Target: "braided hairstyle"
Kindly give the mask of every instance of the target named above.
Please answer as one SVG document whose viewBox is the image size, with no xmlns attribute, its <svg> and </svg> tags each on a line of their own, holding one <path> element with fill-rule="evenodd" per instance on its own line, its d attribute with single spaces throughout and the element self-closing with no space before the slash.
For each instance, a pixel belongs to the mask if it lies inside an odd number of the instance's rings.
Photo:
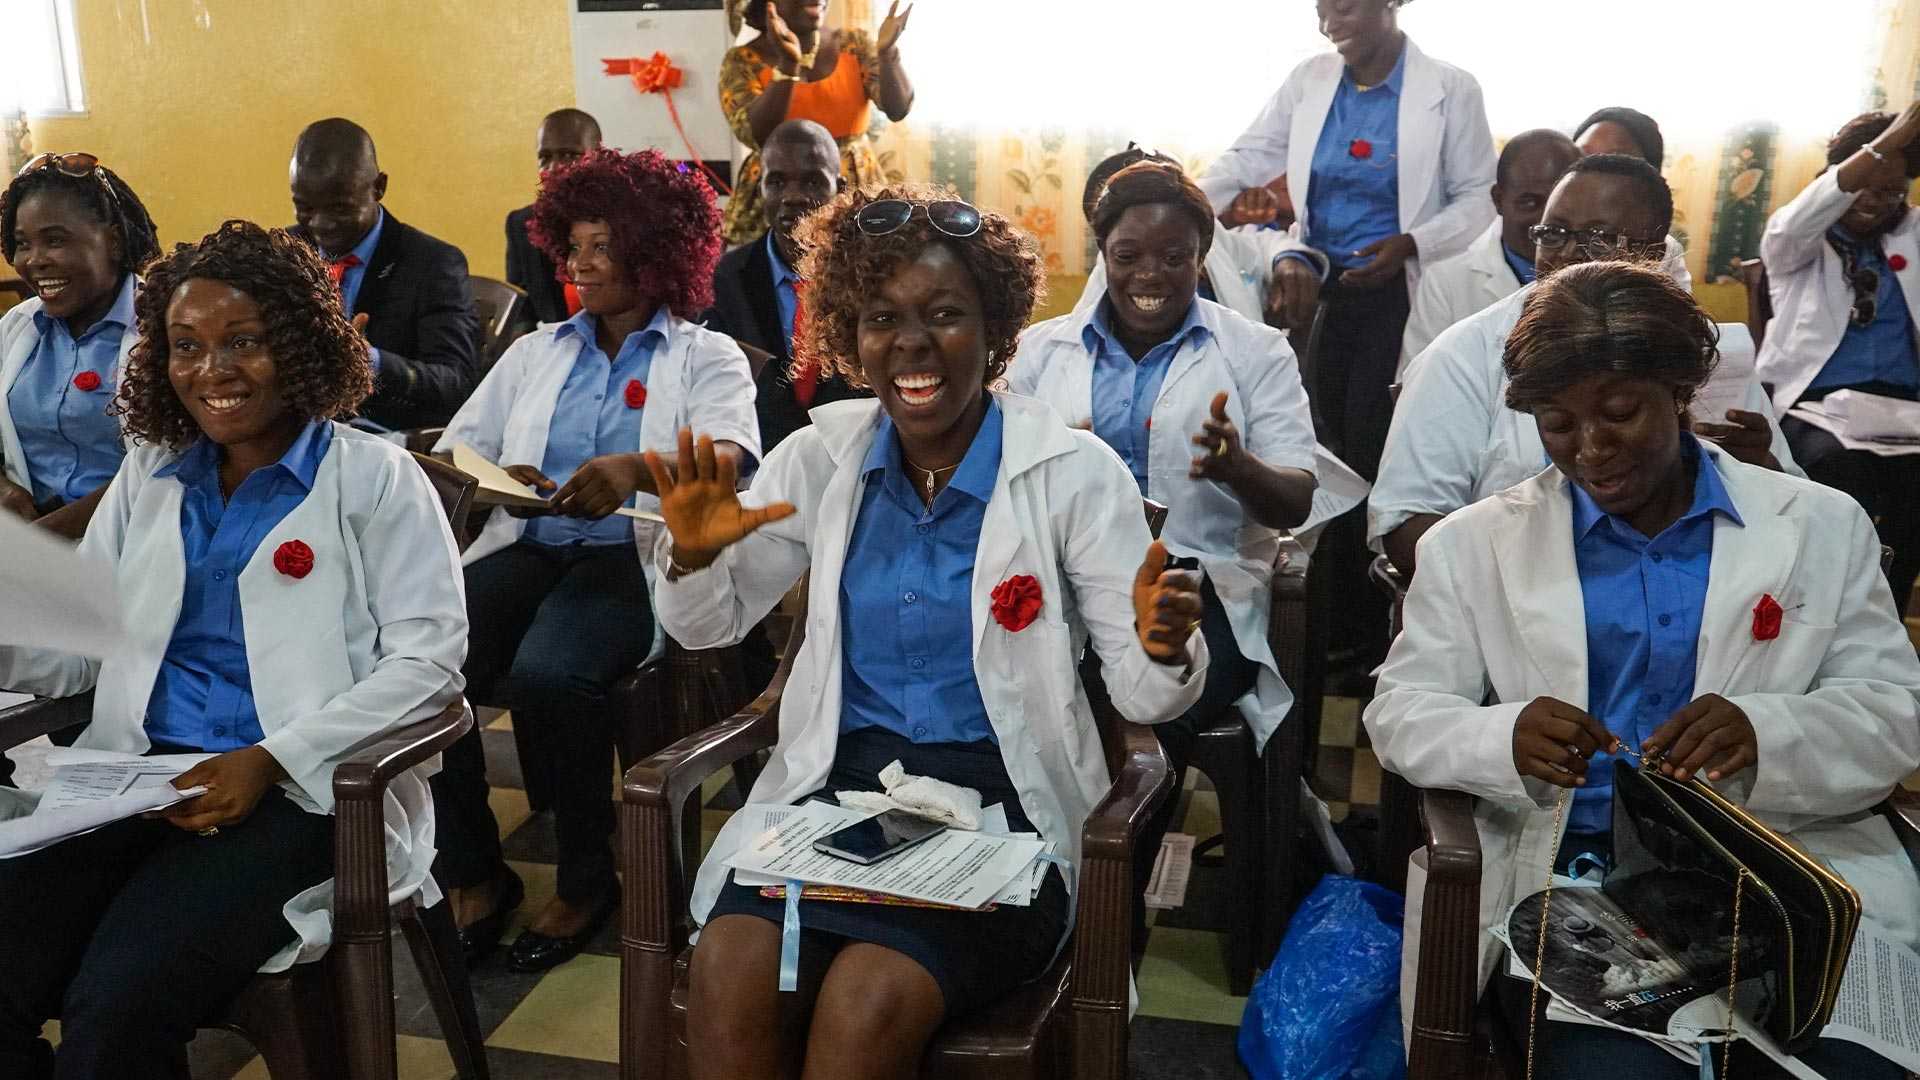
<svg viewBox="0 0 1920 1080">
<path fill-rule="evenodd" d="M 97 222 L 117 232 L 122 241 L 119 271 L 134 274 L 160 253 L 156 226 L 140 198 L 120 177 L 105 166 L 96 166 L 91 175 L 74 177 L 52 167 L 41 167 L 15 177 L 0 196 L 0 253 L 11 263 L 16 253 L 15 229 L 18 209 L 29 196 L 49 192 L 62 193 Z"/>
</svg>

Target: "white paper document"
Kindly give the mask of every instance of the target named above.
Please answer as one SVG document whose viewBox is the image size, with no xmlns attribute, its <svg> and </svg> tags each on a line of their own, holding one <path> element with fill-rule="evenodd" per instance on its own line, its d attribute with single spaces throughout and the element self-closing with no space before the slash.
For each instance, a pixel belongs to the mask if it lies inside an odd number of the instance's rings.
<svg viewBox="0 0 1920 1080">
<path fill-rule="evenodd" d="M 1721 357 L 1708 382 L 1699 388 L 1691 406 L 1691 414 L 1696 421 L 1718 424 L 1728 424 L 1726 415 L 1729 410 L 1746 409 L 1750 385 L 1756 377 L 1756 349 L 1749 330 L 1743 323 L 1721 323 L 1718 350 Z"/>
<path fill-rule="evenodd" d="M 0 618 L 0 646 L 28 646 L 101 659 L 117 652 L 125 634 L 111 564 L 81 556 L 75 546 L 38 527 L 5 513 L 0 516 L 0 595 L 5 597 L 5 616 Z"/>
<path fill-rule="evenodd" d="M 538 507 L 546 505 L 547 500 L 528 486 L 515 479 L 502 468 L 462 442 L 452 446 L 453 465 L 478 481 L 476 502 L 526 507 Z M 636 519 L 663 523 L 664 519 L 659 514 L 622 506 L 614 514 Z"/>
<path fill-rule="evenodd" d="M 204 786 L 177 790 L 170 781 L 212 755 L 161 755 L 149 757 L 81 751 L 57 751 L 47 756 L 53 775 L 34 812 L 27 816 L 0 821 L 0 859 L 24 855 L 133 816 L 167 807 L 206 792 Z"/>
<path fill-rule="evenodd" d="M 1867 451 L 1880 456 L 1920 455 L 1920 402 L 1911 402 L 1848 390 L 1837 391 L 1818 401 L 1808 401 L 1795 405 L 1788 414 L 1833 434 L 1846 449 Z"/>
<path fill-rule="evenodd" d="M 763 809 L 769 824 L 755 832 L 728 861 L 738 883 L 749 887 L 792 880 L 864 890 L 964 908 L 981 908 L 1008 891 L 1011 884 L 1031 890 L 1032 865 L 1045 846 L 1039 839 L 950 830 L 890 858 L 866 866 L 812 850 L 814 840 L 872 816 L 821 802 L 811 802 L 796 808 L 773 808 L 792 812 L 777 816 Z"/>
</svg>

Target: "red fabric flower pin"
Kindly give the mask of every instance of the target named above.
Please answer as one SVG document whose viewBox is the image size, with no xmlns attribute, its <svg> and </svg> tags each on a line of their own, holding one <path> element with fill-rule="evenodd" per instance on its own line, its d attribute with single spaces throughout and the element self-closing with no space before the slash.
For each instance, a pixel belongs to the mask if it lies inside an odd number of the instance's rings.
<svg viewBox="0 0 1920 1080">
<path fill-rule="evenodd" d="M 297 580 L 302 579 L 310 573 L 314 564 L 314 553 L 308 545 L 299 540 L 290 540 L 280 545 L 275 551 L 273 557 L 274 568 L 280 573 Z"/>
<path fill-rule="evenodd" d="M 1350 142 L 1349 153 L 1352 158 L 1360 160 L 1370 159 L 1373 154 L 1373 146 L 1370 141 L 1363 138 L 1355 138 Z"/>
<path fill-rule="evenodd" d="M 644 384 L 637 379 L 628 381 L 624 390 L 624 398 L 626 406 L 632 409 L 640 409 L 645 405 L 647 394 Z"/>
<path fill-rule="evenodd" d="M 1014 575 L 993 588 L 991 595 L 992 602 L 990 610 L 993 618 L 1009 632 L 1019 632 L 1028 626 L 1038 615 L 1042 607 L 1042 590 L 1037 580 L 1029 575 Z"/>
<path fill-rule="evenodd" d="M 1888 264 L 1891 269 L 1896 272 L 1904 271 L 1908 264 L 1906 258 L 1900 254 L 1896 253 L 1889 256 L 1888 260 Z"/>
<path fill-rule="evenodd" d="M 1770 594 L 1763 594 L 1753 610 L 1752 634 L 1756 641 L 1770 641 L 1778 637 L 1782 622 L 1783 609 Z"/>
<path fill-rule="evenodd" d="M 72 385 L 77 389 L 84 392 L 91 392 L 99 389 L 102 384 L 102 379 L 98 373 L 90 370 L 79 371 L 73 378 Z"/>
</svg>

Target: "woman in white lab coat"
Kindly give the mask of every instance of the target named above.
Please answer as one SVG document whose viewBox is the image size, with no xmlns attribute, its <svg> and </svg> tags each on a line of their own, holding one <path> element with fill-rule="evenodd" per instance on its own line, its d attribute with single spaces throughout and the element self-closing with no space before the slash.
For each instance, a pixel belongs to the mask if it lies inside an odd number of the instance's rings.
<svg viewBox="0 0 1920 1080">
<path fill-rule="evenodd" d="M 1283 531 L 1304 523 L 1313 505 L 1315 451 L 1312 422 L 1297 365 L 1284 335 L 1196 295 L 1216 223 L 1206 198 L 1175 164 L 1143 161 L 1120 171 L 1106 186 L 1091 220 L 1108 276 L 1104 298 L 1025 331 L 1007 378 L 1009 390 L 1044 400 L 1071 423 L 1091 430 L 1126 461 L 1142 495 L 1170 508 L 1161 537 L 1175 556 L 1197 558 L 1203 574 L 1203 630 L 1211 657 L 1206 692 L 1187 714 L 1155 729 L 1178 777 L 1183 772 L 1198 732 L 1219 723 L 1238 701 L 1261 746 L 1294 703 L 1268 645 L 1270 576 Z M 1136 867 L 1143 887 L 1174 808 L 1169 804 L 1143 836 Z M 1145 935 L 1144 909 L 1137 909 L 1136 933 Z"/>
<path fill-rule="evenodd" d="M 1364 719 L 1382 764 L 1419 786 L 1472 793 L 1482 855 L 1481 926 L 1490 926 L 1556 868 L 1584 853 L 1607 854 L 1612 759 L 1621 748 L 1663 753 L 1669 776 L 1700 776 L 1829 863 L 1861 893 L 1867 922 L 1909 945 L 1920 944 L 1920 881 L 1887 820 L 1869 811 L 1920 764 L 1920 662 L 1891 605 L 1871 524 L 1853 501 L 1830 488 L 1741 463 L 1686 430 L 1686 407 L 1715 362 L 1713 323 L 1666 276 L 1626 263 L 1591 263 L 1541 279 L 1505 347 L 1509 405 L 1530 413 L 1554 466 L 1534 478 L 1452 515 L 1426 535 L 1405 610 L 1406 627 L 1392 649 Z M 1688 1078 L 1699 1073 L 1631 1034 L 1542 1020 L 1537 1045 L 1543 1076 Z M 1827 1040 L 1802 1056 L 1830 1076 L 1899 1078 L 1903 1071 L 1854 1045 Z M 1412 1016 L 1420 924 L 1418 871 L 1409 883 L 1402 1008 Z M 1500 995 L 1526 1024 L 1527 981 L 1501 978 Z M 1483 985 L 1500 966 L 1501 946 L 1483 934 L 1478 976 Z"/>
<path fill-rule="evenodd" d="M 88 514 L 125 453 L 122 432 L 107 410 L 135 335 L 131 332 L 138 269 L 160 252 L 153 223 L 140 199 L 124 181 L 89 153 L 39 154 L 0 192 L 0 251 L 35 294 L 0 316 L 0 510 L 31 520 L 68 503 L 86 503 L 74 512 Z"/>
<path fill-rule="evenodd" d="M 1414 573 L 1418 538 L 1445 515 L 1538 473 L 1548 460 L 1531 419 L 1505 405 L 1504 345 L 1535 285 L 1530 285 L 1446 330 L 1409 366 L 1367 512 L 1369 538 L 1404 574 Z M 1645 160 L 1621 155 L 1599 155 L 1575 161 L 1553 190 L 1536 235 L 1536 263 L 1542 278 L 1564 267 L 1599 258 L 1626 258 L 1656 266 L 1671 280 L 1675 264 L 1663 251 L 1672 212 L 1671 193 L 1665 181 Z M 1726 423 L 1695 423 L 1693 433 L 1711 438 L 1741 460 L 1797 471 L 1758 380 L 1748 379 L 1741 408 L 1729 412 Z"/>
<path fill-rule="evenodd" d="M 1132 722 L 1156 723 L 1186 710 L 1200 694 L 1207 659 L 1195 582 L 1166 568 L 1164 546 L 1149 539 L 1136 486 L 1111 451 L 1036 400 L 985 390 L 1009 357 L 1043 278 L 1033 243 L 998 215 L 984 215 L 940 189 L 909 186 L 844 194 L 803 225 L 808 312 L 801 353 L 835 365 L 855 385 L 872 385 L 878 400 L 831 403 L 769 456 L 744 497 L 734 495 L 733 469 L 690 433 L 681 436 L 678 482 L 656 472 L 668 530 L 657 543 L 658 611 L 669 632 L 692 649 L 738 642 L 802 575 L 809 575 L 809 631 L 786 688 L 779 741 L 749 800 L 780 805 L 848 789 L 879 790 L 876 772 L 889 763 L 972 788 L 1006 809 L 1012 830 L 1039 832 L 1074 867 L 1083 821 L 1111 782 L 1076 667 L 1083 646 L 1099 655 L 1114 705 Z M 912 1073 L 941 1022 L 991 1003 L 1046 969 L 1066 933 L 1072 874 L 1051 873 L 1031 906 L 972 913 L 814 900 L 800 903 L 798 995 L 781 996 L 782 904 L 730 881 L 725 863 L 751 826 L 737 814 L 703 862 L 691 907 L 703 927 L 692 961 L 688 1059 L 696 1077 L 774 1076 L 805 1060 L 807 1076 L 893 1077 Z"/>
<path fill-rule="evenodd" d="M 629 155 L 601 149 L 547 177 L 529 218 L 529 235 L 565 272 L 582 299 L 578 315 L 518 339 L 449 422 L 437 449 L 466 445 L 550 499 L 548 509 L 496 513 L 463 557 L 473 642 L 465 670 L 474 701 L 511 708 L 550 776 L 558 854 L 555 895 L 514 943 L 507 960 L 517 971 L 546 971 L 578 954 L 618 908 L 619 890 L 612 849 L 615 716 L 604 701 L 608 688 L 648 656 L 656 635 L 640 547 L 651 543 L 653 526 L 614 513 L 623 506 L 657 506 L 639 451 L 670 449 L 678 429 L 692 422 L 715 437 L 724 455 L 753 459 L 760 452 L 751 369 L 734 341 L 688 321 L 710 305 L 720 219 L 707 183 L 651 150 Z M 490 804 L 482 738 L 477 730 L 450 747 L 433 789 L 442 825 L 436 876 L 450 890 L 464 950 L 476 963 L 492 952 L 525 890 L 506 862 Z"/>
<path fill-rule="evenodd" d="M 1757 361 L 1761 378 L 1770 383 L 1795 455 L 1811 477 L 1855 496 L 1877 523 L 1882 541 L 1895 551 L 1888 575 L 1898 608 L 1907 611 L 1920 565 L 1920 457 L 1847 449 L 1830 433 L 1787 412 L 1794 407 L 1844 389 L 1912 402 L 1920 397 L 1920 217 L 1908 203 L 1908 192 L 1920 171 L 1920 101 L 1896 116 L 1870 112 L 1848 122 L 1828 145 L 1829 168 L 1771 217 L 1761 245 L 1775 311 Z"/>
<path fill-rule="evenodd" d="M 0 648 L 0 688 L 59 697 L 94 689 L 94 712 L 77 745 L 110 752 L 211 754 L 173 782 L 209 789 L 151 819 L 131 819 L 0 865 L 0 1076 L 29 1078 L 184 1076 L 184 1045 L 255 973 L 317 958 L 330 938 L 333 769 L 357 749 L 459 701 L 467 633 L 455 547 L 438 501 L 422 472 L 400 448 L 330 420 L 353 412 L 372 387 L 367 347 L 346 319 L 322 264 L 295 238 L 235 221 L 152 266 L 136 307 L 139 334 L 118 399 L 137 446 L 123 462 L 79 549 L 111 568 L 130 638 L 125 652 L 101 662 L 32 649 Z M 434 825 L 424 776 L 397 778 L 386 802 L 388 873 L 393 897 L 440 901 L 429 873 Z M 48 1018 L 62 1024 L 57 1063 L 39 1033 Z"/>
</svg>

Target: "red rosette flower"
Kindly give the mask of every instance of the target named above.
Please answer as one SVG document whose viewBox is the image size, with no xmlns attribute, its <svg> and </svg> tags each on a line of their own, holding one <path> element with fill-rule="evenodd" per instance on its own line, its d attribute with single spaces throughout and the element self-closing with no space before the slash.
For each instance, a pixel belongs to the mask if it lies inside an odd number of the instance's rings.
<svg viewBox="0 0 1920 1080">
<path fill-rule="evenodd" d="M 632 409 L 639 409 L 644 407 L 648 393 L 643 383 L 636 379 L 628 382 L 624 389 L 624 398 L 626 406 Z"/>
<path fill-rule="evenodd" d="M 1889 267 L 1895 272 L 1903 271 L 1907 268 L 1908 262 L 1906 258 L 1900 254 L 1896 253 L 1889 256 L 1888 261 Z"/>
<path fill-rule="evenodd" d="M 297 580 L 302 579 L 310 573 L 314 564 L 314 553 L 307 544 L 299 540 L 290 540 L 280 545 L 275 551 L 273 557 L 274 568 L 281 574 Z"/>
<path fill-rule="evenodd" d="M 1771 641 L 1778 637 L 1781 629 L 1783 609 L 1770 594 L 1763 594 L 1753 610 L 1752 634 L 1756 641 Z"/>
<path fill-rule="evenodd" d="M 76 389 L 85 392 L 92 392 L 100 388 L 102 381 L 101 377 L 96 371 L 84 370 L 79 372 L 73 377 L 72 384 Z"/>
<path fill-rule="evenodd" d="M 1355 138 L 1350 142 L 1349 153 L 1352 158 L 1359 160 L 1367 160 L 1373 156 L 1373 146 L 1370 141 L 1363 138 Z"/>
<path fill-rule="evenodd" d="M 993 588 L 991 595 L 991 616 L 1008 631 L 1016 633 L 1027 627 L 1040 613 L 1043 601 L 1040 583 L 1031 575 L 1014 575 Z"/>
</svg>

